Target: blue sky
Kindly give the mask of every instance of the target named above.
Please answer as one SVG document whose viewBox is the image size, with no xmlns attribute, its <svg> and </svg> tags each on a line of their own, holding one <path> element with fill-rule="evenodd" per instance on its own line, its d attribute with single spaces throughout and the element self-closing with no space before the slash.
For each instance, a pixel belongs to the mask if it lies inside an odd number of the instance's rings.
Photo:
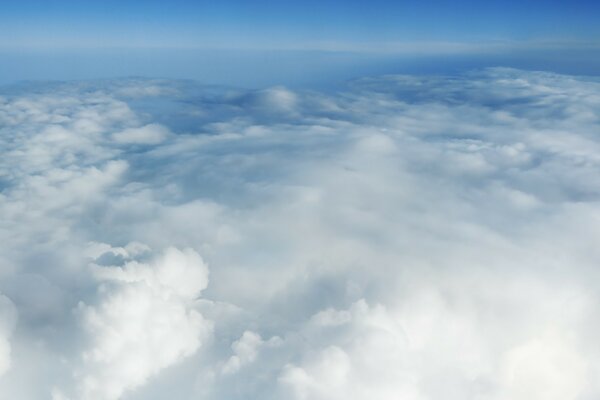
<svg viewBox="0 0 600 400">
<path fill-rule="evenodd" d="M 427 1 L 300 1 L 221 1 L 217 2 L 176 0 L 172 1 L 117 1 L 87 2 L 68 0 L 44 1 L 28 1 L 3 3 L 0 15 L 0 44 L 4 46 L 61 47 L 95 47 L 100 46 L 149 47 L 288 48 L 368 48 L 374 44 L 418 42 L 495 42 L 499 41 L 568 42 L 596 42 L 600 36 L 600 29 L 597 18 L 600 13 L 600 3 L 593 1 L 474 1 L 470 0 L 454 1 L 443 0 Z"/>
<path fill-rule="evenodd" d="M 600 12 L 600 3 L 582 0 L 564 1 L 475 1 L 471 0 L 391 1 L 387 0 L 355 1 L 310 0 L 304 1 L 243 1 L 235 0 L 213 1 L 131 1 L 24 0 L 4 2 L 0 9 L 0 85 L 23 80 L 64 80 L 110 78 L 133 76 L 193 79 L 212 84 L 221 84 L 254 88 L 277 85 L 292 87 L 329 85 L 366 76 L 400 73 L 449 73 L 500 66 L 574 74 L 597 75 L 600 70 L 600 26 L 596 20 Z"/>
</svg>

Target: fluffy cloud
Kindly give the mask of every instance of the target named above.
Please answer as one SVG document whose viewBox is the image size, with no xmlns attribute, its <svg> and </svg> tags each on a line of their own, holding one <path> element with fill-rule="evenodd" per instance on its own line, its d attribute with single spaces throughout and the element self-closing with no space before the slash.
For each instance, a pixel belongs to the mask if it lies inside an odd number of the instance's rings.
<svg viewBox="0 0 600 400">
<path fill-rule="evenodd" d="M 12 87 L 0 100 L 0 289 L 7 299 L 0 325 L 0 347 L 12 350 L 0 383 L 0 394 L 10 398 L 159 399 L 168 396 L 183 399 L 379 399 L 586 400 L 598 397 L 600 368 L 596 339 L 600 331 L 597 238 L 600 233 L 600 150 L 597 134 L 600 123 L 600 84 L 593 79 L 507 69 L 492 69 L 451 77 L 390 76 L 357 80 L 339 92 L 292 91 L 281 87 L 252 91 L 200 86 L 189 82 L 130 80 Z"/>
<path fill-rule="evenodd" d="M 315 314 L 303 330 L 303 336 L 311 343 L 319 344 L 304 352 L 301 362 L 286 365 L 278 379 L 286 397 L 301 399 L 364 399 L 372 396 L 383 399 L 405 398 L 410 399 L 453 399 L 476 398 L 487 399 L 582 398 L 591 373 L 589 361 L 579 348 L 582 338 L 574 327 L 583 320 L 591 320 L 591 300 L 558 285 L 544 293 L 537 293 L 533 284 L 525 291 L 500 293 L 496 283 L 482 281 L 480 304 L 474 304 L 473 293 L 464 294 L 449 288 L 442 294 L 436 286 L 407 290 L 410 294 L 394 307 L 369 306 L 362 298 L 347 310 L 328 309 Z M 580 297 L 567 311 L 574 315 L 565 315 L 564 300 L 573 296 Z M 545 306 L 549 315 L 535 315 L 539 302 L 551 302 Z M 500 314 L 499 307 L 508 307 L 509 317 Z M 533 299 L 515 299 L 527 292 Z M 559 300 L 552 301 L 550 292 Z"/>
<path fill-rule="evenodd" d="M 328 338 L 329 344 L 323 343 L 322 348 L 306 353 L 300 366 L 289 364 L 285 366 L 279 378 L 280 383 L 289 389 L 289 396 L 298 399 L 362 399 L 372 396 L 379 399 L 390 399 L 399 398 L 416 399 L 421 398 L 417 386 L 419 378 L 415 370 L 416 362 L 410 359 L 408 339 L 400 324 L 393 320 L 381 306 L 372 309 L 362 300 L 353 305 L 350 310 L 341 311 L 329 310 L 321 311 L 313 317 L 307 334 L 311 336 L 310 331 L 317 331 L 311 334 L 321 335 L 331 329 L 325 336 L 334 335 Z M 318 342 L 324 342 L 322 337 Z"/>
<path fill-rule="evenodd" d="M 6 372 L 11 367 L 11 345 L 10 340 L 17 320 L 17 316 L 15 308 L 12 302 L 4 295 L 0 295 L 0 376 Z"/>
<path fill-rule="evenodd" d="M 263 340 L 259 334 L 251 331 L 245 331 L 240 339 L 234 342 L 231 347 L 234 353 L 224 364 L 222 367 L 222 373 L 227 374 L 231 374 L 237 372 L 242 367 L 255 361 L 260 350 L 263 346 L 276 347 L 282 343 L 281 338 L 276 336 L 266 341 Z"/>
<path fill-rule="evenodd" d="M 75 398 L 112 400 L 121 398 L 126 391 L 141 385 L 148 379 L 163 369 L 192 354 L 209 338 L 212 330 L 212 323 L 204 318 L 194 307 L 194 302 L 208 283 L 208 269 L 198 254 L 190 249 L 182 251 L 171 247 L 149 265 L 130 259 L 135 253 L 122 248 L 109 250 L 103 254 L 121 255 L 126 261 L 123 266 L 103 266 L 93 265 L 96 278 L 101 282 L 97 304 L 91 306 L 80 303 L 78 313 L 89 336 L 90 347 L 83 352 L 83 367 L 77 372 L 80 394 Z"/>
</svg>

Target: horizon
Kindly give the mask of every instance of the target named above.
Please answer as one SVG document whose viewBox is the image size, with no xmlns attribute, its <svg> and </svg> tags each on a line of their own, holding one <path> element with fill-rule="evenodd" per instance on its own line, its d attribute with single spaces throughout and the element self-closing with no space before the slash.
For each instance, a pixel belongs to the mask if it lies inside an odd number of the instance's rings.
<svg viewBox="0 0 600 400">
<path fill-rule="evenodd" d="M 77 2 L 73 0 L 29 1 L 6 3 L 0 16 L 0 84 L 26 80 L 57 80 L 110 78 L 136 76 L 199 80 L 208 84 L 225 84 L 249 87 L 280 85 L 300 86 L 310 84 L 317 87 L 327 80 L 335 80 L 331 70 L 351 70 L 335 82 L 367 76 L 400 73 L 417 73 L 421 70 L 444 74 L 442 65 L 447 63 L 449 72 L 498 66 L 596 76 L 600 70 L 600 30 L 595 17 L 600 14 L 600 5 L 594 1 L 548 2 L 489 1 L 484 3 L 470 0 L 454 1 L 401 2 L 380 0 L 368 4 L 362 1 L 261 1 L 250 3 L 232 0 L 215 3 L 178 0 L 166 4 L 160 1 L 137 1 Z M 309 69 L 304 75 L 298 70 L 303 64 Z"/>
</svg>

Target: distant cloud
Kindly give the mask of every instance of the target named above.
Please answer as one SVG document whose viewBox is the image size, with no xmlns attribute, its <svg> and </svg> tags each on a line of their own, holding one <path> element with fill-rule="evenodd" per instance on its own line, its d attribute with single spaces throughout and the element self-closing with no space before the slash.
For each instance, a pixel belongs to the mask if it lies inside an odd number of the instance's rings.
<svg viewBox="0 0 600 400">
<path fill-rule="evenodd" d="M 155 145 L 161 143 L 166 138 L 169 133 L 168 129 L 158 124 L 149 124 L 142 127 L 133 128 L 129 128 L 119 132 L 114 133 L 112 136 L 113 140 L 122 144 L 138 144 Z"/>
<path fill-rule="evenodd" d="M 282 87 L 253 90 L 206 87 L 188 82 L 143 79 L 27 85 L 8 89 L 0 100 L 0 392 L 6 398 L 70 400 L 165 399 L 383 399 L 588 400 L 600 395 L 597 337 L 600 331 L 598 282 L 600 197 L 600 83 L 588 78 L 497 68 L 450 77 L 388 76 L 355 80 L 340 92 L 293 91 Z"/>
</svg>

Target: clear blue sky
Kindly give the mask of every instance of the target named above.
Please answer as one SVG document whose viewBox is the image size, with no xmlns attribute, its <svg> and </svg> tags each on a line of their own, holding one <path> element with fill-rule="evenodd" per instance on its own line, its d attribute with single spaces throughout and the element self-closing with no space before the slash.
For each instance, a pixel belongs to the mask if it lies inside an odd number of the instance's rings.
<svg viewBox="0 0 600 400">
<path fill-rule="evenodd" d="M 159 1 L 106 0 L 102 1 L 68 0 L 10 0 L 0 4 L 0 46 L 70 47 L 123 46 L 201 47 L 206 46 L 233 48 L 295 48 L 327 46 L 368 46 L 372 43 L 457 42 L 464 43 L 506 41 L 560 41 L 597 42 L 600 38 L 600 1 L 568 0 L 521 1 L 513 0 L 478 0 L 388 1 L 324 0 L 284 1 L 250 0 L 191 1 L 181 0 Z"/>
<path fill-rule="evenodd" d="M 205 82 L 257 87 L 276 84 L 293 85 L 341 81 L 361 76 L 394 73 L 448 72 L 493 66 L 505 66 L 580 74 L 598 74 L 600 70 L 600 0 L 424 0 L 418 1 L 362 0 L 306 0 L 302 1 L 236 0 L 195 1 L 183 0 L 109 0 L 97 1 L 75 0 L 0 0 L 0 84 L 22 80 L 90 79 L 135 76 L 197 79 Z"/>
</svg>

